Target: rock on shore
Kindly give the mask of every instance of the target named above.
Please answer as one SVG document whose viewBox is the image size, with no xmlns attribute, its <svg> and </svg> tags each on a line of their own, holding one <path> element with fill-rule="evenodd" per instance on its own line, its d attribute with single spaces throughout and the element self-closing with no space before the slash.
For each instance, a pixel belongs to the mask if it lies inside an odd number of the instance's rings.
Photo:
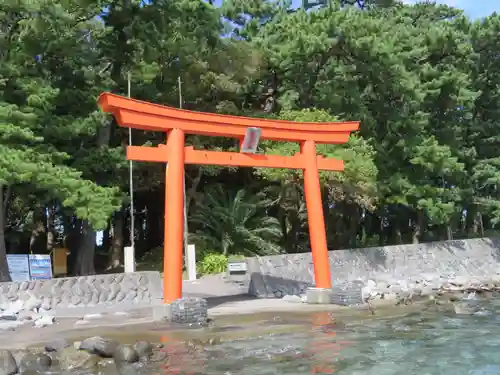
<svg viewBox="0 0 500 375">
<path fill-rule="evenodd" d="M 32 297 L 26 301 L 18 300 L 4 304 L 0 308 L 0 331 L 5 330 L 13 330 L 25 324 L 30 324 L 34 327 L 41 328 L 55 323 L 55 317 L 47 313 L 47 311 L 43 306 L 42 301 Z"/>
<path fill-rule="evenodd" d="M 108 366 L 114 365 L 121 374 L 123 368 L 132 369 L 135 364 L 166 360 L 167 354 L 163 352 L 159 353 L 156 347 L 146 341 L 138 341 L 133 345 L 121 344 L 115 340 L 96 336 L 71 344 L 65 340 L 59 340 L 45 345 L 44 351 L 34 351 L 26 350 L 18 351 L 0 350 L 0 375 L 31 374 L 64 371 L 83 371 L 100 372 Z"/>
<path fill-rule="evenodd" d="M 393 301 L 395 305 L 406 304 L 423 299 L 432 301 L 442 297 L 445 299 L 449 298 L 449 302 L 455 303 L 454 311 L 458 314 L 463 314 L 467 311 L 474 312 L 474 308 L 467 308 L 467 303 L 460 302 L 472 295 L 479 297 L 490 298 L 500 292 L 500 276 L 496 278 L 483 280 L 456 276 L 452 278 L 440 277 L 437 279 L 432 275 L 423 275 L 405 280 L 392 279 L 388 274 L 387 279 L 375 281 L 370 279 L 362 283 L 362 288 L 356 289 L 361 293 L 360 300 L 364 303 L 369 303 L 375 300 Z M 282 299 L 290 302 L 303 303 L 307 303 L 307 299 L 306 295 L 291 295 L 284 295 Z M 351 288 L 351 293 L 356 293 L 355 288 Z"/>
<path fill-rule="evenodd" d="M 0 350 L 0 375 L 13 375 L 18 373 L 18 367 L 15 358 L 11 352 L 7 350 Z"/>
</svg>

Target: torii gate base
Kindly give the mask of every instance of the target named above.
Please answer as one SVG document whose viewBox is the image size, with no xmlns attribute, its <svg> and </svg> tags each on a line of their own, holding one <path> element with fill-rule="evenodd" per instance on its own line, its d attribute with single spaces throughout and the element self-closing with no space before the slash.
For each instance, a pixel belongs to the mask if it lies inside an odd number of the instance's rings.
<svg viewBox="0 0 500 375">
<path fill-rule="evenodd" d="M 164 261 L 164 303 L 170 303 L 182 297 L 183 222 L 184 164 L 203 164 L 256 167 L 304 169 L 304 179 L 306 203 L 308 214 L 310 237 L 316 285 L 317 289 L 331 289 L 331 280 L 319 176 L 318 170 L 342 171 L 344 166 L 342 160 L 326 159 L 316 154 L 316 143 L 341 144 L 347 142 L 352 131 L 358 130 L 360 122 L 326 123 L 296 123 L 287 121 L 269 120 L 212 114 L 182 110 L 139 101 L 104 92 L 99 98 L 99 103 L 103 111 L 112 113 L 120 126 L 168 133 L 167 144 L 156 147 L 143 147 L 131 146 L 127 148 L 127 158 L 131 160 L 168 163 L 168 172 L 166 176 Z M 241 143 L 248 127 L 256 127 L 262 130 L 261 138 L 282 141 L 294 141 L 300 143 L 300 153 L 293 156 L 264 155 L 196 150 L 192 147 L 185 147 L 185 134 L 193 134 L 239 138 Z"/>
</svg>

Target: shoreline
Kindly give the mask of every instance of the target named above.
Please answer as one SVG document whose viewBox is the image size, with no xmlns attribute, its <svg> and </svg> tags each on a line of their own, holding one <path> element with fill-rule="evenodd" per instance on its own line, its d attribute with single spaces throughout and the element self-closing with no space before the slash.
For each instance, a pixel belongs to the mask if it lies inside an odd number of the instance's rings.
<svg viewBox="0 0 500 375">
<path fill-rule="evenodd" d="M 368 319 L 389 318 L 404 315 L 412 311 L 421 311 L 434 305 L 439 306 L 443 309 L 459 314 L 468 312 L 457 307 L 468 294 L 473 293 L 488 299 L 500 292 L 500 281 L 482 281 L 478 279 L 457 278 L 444 280 L 439 287 L 418 283 L 410 284 L 405 288 L 398 284 L 384 284 L 384 288 L 372 281 L 367 283 L 363 290 L 364 304 L 351 306 L 312 304 L 305 303 L 300 297 L 291 295 L 280 298 L 258 298 L 248 295 L 232 295 L 208 297 L 208 317 L 214 321 L 216 326 L 226 324 L 233 325 L 233 331 L 244 331 L 258 320 L 272 319 L 277 316 L 302 317 L 321 312 L 330 313 L 337 319 Z M 154 305 L 145 307 L 129 309 L 113 307 L 88 314 L 89 310 L 77 308 L 68 309 L 56 315 L 56 324 L 38 328 L 28 323 L 9 331 L 4 329 L 3 334 L 14 333 L 7 343 L 5 339 L 0 342 L 0 349 L 22 349 L 63 338 L 112 334 L 123 332 L 141 337 L 141 330 L 154 332 L 161 329 L 170 334 L 189 336 L 210 334 L 210 327 L 201 328 L 176 325 L 155 321 L 153 317 Z"/>
<path fill-rule="evenodd" d="M 429 297 L 420 298 L 407 304 L 397 304 L 395 300 L 375 300 L 368 304 L 353 306 L 325 305 L 314 305 L 289 301 L 281 299 L 254 299 L 249 296 L 249 299 L 223 303 L 217 306 L 209 308 L 209 318 L 213 319 L 213 323 L 207 327 L 186 327 L 153 320 L 151 307 L 131 311 L 126 315 L 109 315 L 95 316 L 82 324 L 82 318 L 70 317 L 64 317 L 58 318 L 56 324 L 41 328 L 36 328 L 26 325 L 16 329 L 9 342 L 2 340 L 0 344 L 0 349 L 19 350 L 30 348 L 39 347 L 48 342 L 64 339 L 75 340 L 95 335 L 102 336 L 115 336 L 130 339 L 141 339 L 145 336 L 156 337 L 163 335 L 187 339 L 201 337 L 226 335 L 248 337 L 263 332 L 263 322 L 269 322 L 269 331 L 285 325 L 288 320 L 295 327 L 303 325 L 306 330 L 311 328 L 311 317 L 318 313 L 328 313 L 337 321 L 363 321 L 369 319 L 387 319 L 394 318 L 416 311 L 421 311 L 434 304 L 433 300 Z M 448 298 L 443 296 L 444 301 Z"/>
<path fill-rule="evenodd" d="M 252 299 L 235 301 L 231 304 L 211 307 L 209 326 L 195 326 L 188 328 L 184 325 L 153 321 L 138 313 L 123 320 L 96 318 L 87 325 L 75 326 L 75 318 L 63 318 L 56 325 L 40 329 L 28 329 L 24 331 L 39 334 L 26 337 L 17 333 L 8 344 L 0 343 L 0 348 L 4 359 L 10 356 L 10 363 L 21 367 L 26 363 L 48 363 L 47 367 L 58 373 L 73 369 L 116 373 L 116 369 L 148 366 L 152 371 L 156 371 L 158 361 L 167 361 L 170 355 L 186 355 L 195 357 L 211 350 L 217 352 L 220 348 L 242 345 L 259 345 L 261 340 L 281 339 L 284 347 L 291 338 L 289 334 L 298 334 L 300 338 L 320 337 L 326 332 L 333 334 L 337 331 L 343 334 L 365 327 L 392 327 L 393 322 L 432 320 L 451 315 L 474 314 L 479 311 L 459 312 L 456 307 L 461 304 L 475 304 L 495 296 L 476 297 L 463 290 L 460 295 L 438 291 L 433 295 L 402 301 L 386 299 L 375 300 L 368 304 L 353 306 L 323 305 L 310 305 L 285 299 L 268 301 Z"/>
</svg>

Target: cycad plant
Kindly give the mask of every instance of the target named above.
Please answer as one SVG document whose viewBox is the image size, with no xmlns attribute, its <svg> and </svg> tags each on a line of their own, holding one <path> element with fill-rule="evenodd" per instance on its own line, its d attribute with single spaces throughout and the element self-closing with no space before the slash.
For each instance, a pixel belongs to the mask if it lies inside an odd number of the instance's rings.
<svg viewBox="0 0 500 375">
<path fill-rule="evenodd" d="M 220 185 L 214 185 L 205 192 L 203 200 L 196 205 L 194 214 L 190 217 L 190 222 L 198 228 L 195 233 L 190 235 L 192 241 L 206 250 L 222 253 L 227 256 L 231 254 L 240 254 L 248 256 L 278 254 L 282 252 L 282 248 L 278 244 L 282 237 L 279 221 L 275 217 L 268 216 L 267 211 L 272 202 L 262 194 L 251 195 L 242 188 L 236 192 L 227 191 Z"/>
</svg>

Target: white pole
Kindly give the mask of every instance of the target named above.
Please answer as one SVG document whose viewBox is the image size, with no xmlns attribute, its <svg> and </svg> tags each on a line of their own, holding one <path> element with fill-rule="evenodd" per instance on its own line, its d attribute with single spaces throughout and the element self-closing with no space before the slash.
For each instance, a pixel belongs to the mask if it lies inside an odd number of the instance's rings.
<svg viewBox="0 0 500 375">
<path fill-rule="evenodd" d="M 192 244 L 187 246 L 187 265 L 188 277 L 189 281 L 193 281 L 197 279 L 196 268 L 196 256 L 195 245 Z"/>
<path fill-rule="evenodd" d="M 178 76 L 178 82 L 179 100 L 179 106 L 181 110 L 183 107 L 182 89 L 182 83 L 181 78 L 182 77 Z"/>
<path fill-rule="evenodd" d="M 134 237 L 135 231 L 134 203 L 133 184 L 133 161 L 129 159 L 129 184 L 130 206 L 130 246 L 125 249 L 124 263 L 126 272 L 135 272 L 135 241 Z M 132 73 L 128 72 L 127 87 L 127 95 L 129 99 L 131 96 L 131 74 Z M 130 147 L 132 144 L 132 132 L 129 126 L 128 133 L 128 143 Z"/>
<path fill-rule="evenodd" d="M 187 204 L 186 195 L 186 191 L 185 176 L 184 179 L 184 219 L 184 233 L 183 237 L 184 243 L 184 252 L 186 257 L 185 261 L 186 269 L 189 269 L 189 265 L 188 238 L 188 228 L 187 207 L 186 202 Z M 183 108 L 182 85 L 181 77 L 179 75 L 178 77 L 178 82 L 179 102 L 179 106 L 181 110 Z"/>
</svg>

